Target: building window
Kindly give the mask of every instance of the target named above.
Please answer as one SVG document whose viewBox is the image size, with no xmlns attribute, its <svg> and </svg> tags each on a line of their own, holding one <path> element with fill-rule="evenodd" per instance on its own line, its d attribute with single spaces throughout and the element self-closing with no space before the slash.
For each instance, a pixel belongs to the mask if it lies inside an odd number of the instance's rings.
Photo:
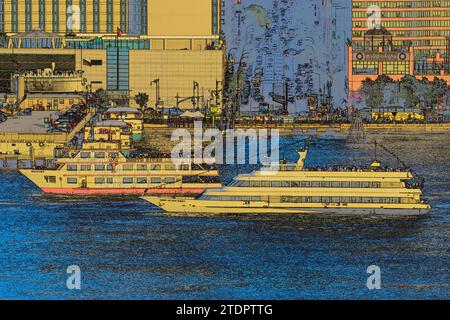
<svg viewBox="0 0 450 320">
<path fill-rule="evenodd" d="M 46 14 L 45 9 L 45 0 L 39 0 L 39 28 L 44 31 L 45 29 L 45 18 Z"/>
<path fill-rule="evenodd" d="M 0 32 L 4 32 L 4 0 L 0 0 Z"/>
<path fill-rule="evenodd" d="M 109 33 L 113 33 L 113 0 L 107 0 L 107 32 Z"/>
<path fill-rule="evenodd" d="M 32 26 L 31 19 L 31 0 L 25 0 L 25 31 L 27 32 L 31 31 Z"/>
<path fill-rule="evenodd" d="M 12 15 L 12 21 L 11 19 L 12 27 L 12 32 L 18 32 L 18 0 L 12 0 L 12 5 L 11 3 L 12 9 L 11 7 Z"/>
<path fill-rule="evenodd" d="M 73 15 L 72 0 L 66 0 L 66 32 L 72 32 L 73 30 Z"/>
<path fill-rule="evenodd" d="M 53 32 L 59 32 L 59 0 L 53 0 L 52 3 L 52 28 Z"/>
<path fill-rule="evenodd" d="M 220 0 L 212 0 L 212 34 L 216 35 L 219 33 L 218 22 L 218 1 Z"/>
<path fill-rule="evenodd" d="M 147 0 L 141 0 L 141 21 L 140 32 L 141 36 L 143 33 L 144 35 L 148 34 L 148 19 L 148 9 Z"/>
<path fill-rule="evenodd" d="M 93 3 L 93 32 L 95 33 L 99 33 L 100 31 L 100 11 L 99 0 L 94 0 Z"/>
<path fill-rule="evenodd" d="M 120 28 L 123 32 L 127 32 L 127 1 L 125 0 L 120 0 Z"/>
<path fill-rule="evenodd" d="M 85 33 L 86 31 L 86 0 L 80 0 L 79 4 L 80 6 L 80 32 Z"/>
</svg>

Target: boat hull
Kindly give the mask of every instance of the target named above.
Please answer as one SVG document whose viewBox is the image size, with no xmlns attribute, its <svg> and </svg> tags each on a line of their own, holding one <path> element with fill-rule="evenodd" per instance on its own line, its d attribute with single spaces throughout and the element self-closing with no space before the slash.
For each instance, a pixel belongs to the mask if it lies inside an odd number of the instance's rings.
<svg viewBox="0 0 450 320">
<path fill-rule="evenodd" d="M 307 214 L 305 215 L 318 214 L 349 215 L 383 215 L 406 216 L 415 216 L 428 214 L 431 209 L 428 205 L 421 205 L 413 208 L 403 207 L 389 207 L 391 208 L 382 207 L 376 208 L 372 207 L 344 207 L 340 206 L 332 207 L 313 207 L 291 206 L 283 206 L 275 204 L 269 204 L 262 202 L 257 202 L 249 204 L 238 201 L 225 201 L 219 202 L 215 201 L 187 199 L 165 198 L 154 196 L 143 196 L 141 198 L 157 206 L 167 212 L 174 213 L 183 213 L 187 214 L 198 213 L 231 214 Z"/>
<path fill-rule="evenodd" d="M 134 195 L 139 196 L 143 194 L 166 195 L 170 194 L 173 195 L 194 195 L 203 193 L 206 189 L 198 188 L 185 188 L 181 189 L 171 188 L 148 189 L 140 188 L 119 189 L 109 188 L 96 189 L 84 188 L 42 188 L 43 192 L 48 194 L 63 195 Z"/>
</svg>

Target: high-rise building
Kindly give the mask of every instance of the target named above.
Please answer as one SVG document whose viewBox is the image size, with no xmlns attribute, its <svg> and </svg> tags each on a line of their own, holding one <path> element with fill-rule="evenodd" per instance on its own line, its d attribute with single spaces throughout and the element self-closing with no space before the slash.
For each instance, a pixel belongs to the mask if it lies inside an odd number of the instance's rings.
<svg viewBox="0 0 450 320">
<path fill-rule="evenodd" d="M 436 76 L 450 81 L 449 45 L 450 29 L 450 1 L 441 0 L 437 1 L 409 0 L 352 0 L 352 38 L 349 44 L 349 89 L 350 93 L 358 90 L 361 86 L 361 81 L 368 77 L 375 78 L 379 75 L 384 74 L 396 79 L 400 78 L 407 74 L 419 77 L 428 77 L 432 79 Z"/>
<path fill-rule="evenodd" d="M 0 92 L 11 90 L 8 86 L 10 75 L 18 71 L 48 68 L 54 61 L 57 71 L 83 71 L 90 89 L 103 88 L 118 95 L 132 97 L 139 92 L 146 92 L 150 97 L 149 105 L 163 104 L 167 106 L 178 105 L 189 108 L 190 99 L 183 99 L 192 95 L 194 82 L 203 94 L 203 101 L 216 101 L 218 84 L 223 84 L 225 47 L 221 37 L 221 21 L 223 2 L 219 0 L 0 0 L 0 31 L 3 35 L 0 39 Z M 158 86 L 158 98 L 156 94 L 156 82 Z"/>
</svg>

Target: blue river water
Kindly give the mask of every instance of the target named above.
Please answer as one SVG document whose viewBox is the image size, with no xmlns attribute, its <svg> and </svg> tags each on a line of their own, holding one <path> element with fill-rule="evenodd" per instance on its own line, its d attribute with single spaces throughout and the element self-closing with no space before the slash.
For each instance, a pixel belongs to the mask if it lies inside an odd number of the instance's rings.
<svg viewBox="0 0 450 320">
<path fill-rule="evenodd" d="M 7 299 L 324 299 L 450 299 L 450 227 L 450 147 L 448 135 L 424 134 L 420 135 L 385 135 L 376 138 L 392 149 L 426 179 L 425 193 L 433 206 L 432 215 L 420 218 L 300 216 L 235 216 L 221 215 L 199 216 L 167 215 L 144 201 L 125 199 L 61 198 L 45 196 L 32 183 L 16 172 L 0 172 L 0 298 Z M 373 158 L 370 147 L 347 147 L 344 140 L 331 136 L 314 140 L 306 165 L 367 164 Z M 381 290 L 369 290 L 366 286 L 368 265 L 378 265 L 381 270 Z M 81 290 L 70 290 L 66 288 L 67 268 L 77 264 L 81 270 Z M 228 179 L 238 171 L 236 167 L 222 169 Z M 283 153 L 288 160 L 296 161 L 292 147 Z M 395 164 L 387 155 L 379 153 L 384 163 Z M 283 139 L 285 145 L 296 141 L 294 136 Z"/>
</svg>

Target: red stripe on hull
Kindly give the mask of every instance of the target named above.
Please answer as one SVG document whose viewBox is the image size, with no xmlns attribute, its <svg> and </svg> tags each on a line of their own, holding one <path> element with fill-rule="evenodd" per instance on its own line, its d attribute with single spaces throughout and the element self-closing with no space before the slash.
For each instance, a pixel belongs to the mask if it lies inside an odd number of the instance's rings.
<svg viewBox="0 0 450 320">
<path fill-rule="evenodd" d="M 170 189 L 79 189 L 57 188 L 43 188 L 42 191 L 46 193 L 53 194 L 62 194 L 85 195 L 141 195 L 147 190 L 146 195 L 156 194 L 199 194 L 204 193 L 205 189 L 196 188 Z"/>
</svg>

